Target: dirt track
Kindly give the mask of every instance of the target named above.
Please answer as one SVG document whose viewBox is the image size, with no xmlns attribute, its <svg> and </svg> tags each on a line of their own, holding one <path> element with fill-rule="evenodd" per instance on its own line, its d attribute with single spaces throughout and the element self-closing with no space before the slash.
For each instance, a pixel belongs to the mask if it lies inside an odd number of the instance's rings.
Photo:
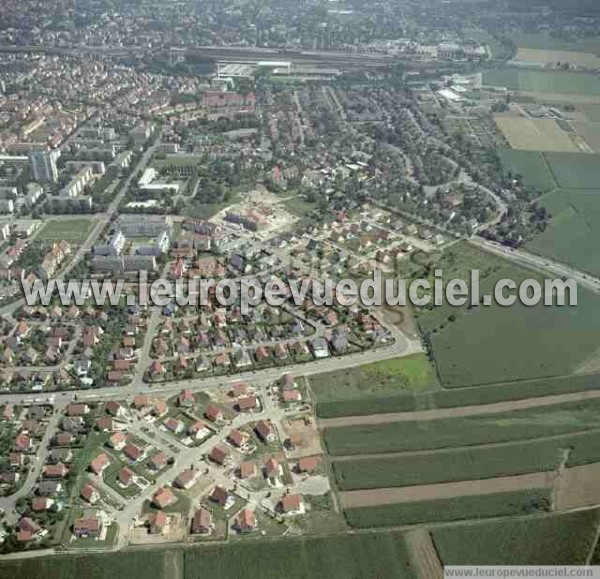
<svg viewBox="0 0 600 579">
<path fill-rule="evenodd" d="M 474 415 L 507 412 L 523 409 L 547 406 L 564 403 L 600 398 L 600 390 L 579 392 L 495 403 L 484 405 L 467 406 L 452 408 L 444 408 L 410 412 L 373 414 L 361 416 L 350 416 L 337 418 L 323 419 L 318 422 L 319 428 L 330 428 L 348 426 L 374 425 L 392 422 L 417 421 L 422 421 L 458 417 L 464 417 Z"/>
<path fill-rule="evenodd" d="M 465 496 L 485 495 L 504 492 L 517 491 L 536 488 L 551 487 L 556 476 L 554 471 L 507 477 L 500 477 L 492 479 L 465 481 L 437 484 L 420 485 L 396 488 L 387 488 L 368 490 L 345 491 L 340 493 L 341 502 L 344 508 L 384 505 L 393 503 L 414 502 Z"/>
</svg>

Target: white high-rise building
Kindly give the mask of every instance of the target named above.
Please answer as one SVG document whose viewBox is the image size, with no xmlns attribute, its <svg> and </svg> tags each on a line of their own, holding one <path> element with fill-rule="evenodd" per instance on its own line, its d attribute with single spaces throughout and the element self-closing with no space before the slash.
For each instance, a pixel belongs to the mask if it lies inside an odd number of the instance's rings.
<svg viewBox="0 0 600 579">
<path fill-rule="evenodd" d="M 56 164 L 56 160 L 59 154 L 57 151 L 32 151 L 29 155 L 29 160 L 32 178 L 36 181 L 47 181 L 56 182 L 58 179 L 58 172 Z"/>
</svg>

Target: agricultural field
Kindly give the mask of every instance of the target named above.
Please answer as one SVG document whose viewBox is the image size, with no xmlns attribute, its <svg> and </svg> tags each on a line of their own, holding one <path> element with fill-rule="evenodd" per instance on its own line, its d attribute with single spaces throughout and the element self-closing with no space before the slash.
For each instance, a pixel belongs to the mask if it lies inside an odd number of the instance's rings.
<svg viewBox="0 0 600 579">
<path fill-rule="evenodd" d="M 64 240 L 76 245 L 83 242 L 91 229 L 93 223 L 90 219 L 84 218 L 79 218 L 75 219 L 68 219 L 60 220 L 56 219 L 48 221 L 42 228 L 35 239 L 42 241 L 59 241 Z"/>
<path fill-rule="evenodd" d="M 537 151 L 578 152 L 579 149 L 568 132 L 564 131 L 554 119 L 533 119 L 512 114 L 495 115 L 494 119 L 497 125 L 504 135 L 513 149 Z"/>
<path fill-rule="evenodd" d="M 577 307 L 547 307 L 541 304 L 530 308 L 520 304 L 507 308 L 496 305 L 469 307 L 458 308 L 446 305 L 418 311 L 418 324 L 424 335 L 429 338 L 438 373 L 442 386 L 452 388 L 554 376 L 563 376 L 571 373 L 598 348 L 595 329 L 600 321 L 599 298 L 595 295 L 579 287 Z M 543 284 L 542 278 L 530 271 L 510 264 L 501 258 L 495 258 L 463 242 L 454 246 L 430 266 L 430 270 L 443 269 L 445 279 L 459 278 L 470 281 L 469 268 L 477 269 L 477 264 L 487 255 L 488 267 L 481 272 L 481 295 L 491 294 L 496 282 L 501 279 L 512 279 L 518 285 L 521 280 L 535 278 Z M 455 275 L 455 271 L 446 272 L 446 263 L 453 267 L 453 260 L 467 266 L 470 260 L 473 265 Z"/>
<path fill-rule="evenodd" d="M 590 53 L 600 57 L 600 36 L 578 37 L 556 37 L 547 32 L 520 32 L 511 35 L 511 39 L 517 47 L 541 50 L 556 51 L 562 51 L 570 53 L 576 52 Z"/>
<path fill-rule="evenodd" d="M 506 171 L 510 171 L 513 175 L 521 175 L 525 184 L 542 192 L 554 190 L 557 185 L 545 159 L 540 152 L 532 151 L 521 151 L 510 149 L 501 149 L 497 151 L 503 166 Z"/>
<path fill-rule="evenodd" d="M 536 440 L 515 441 L 511 443 L 469 448 L 447 449 L 436 452 L 413 453 L 402 456 L 397 455 L 355 459 L 333 460 L 332 466 L 338 488 L 343 491 L 349 490 L 394 487 L 472 480 L 477 480 L 555 470 L 565 459 L 565 451 L 570 449 L 567 466 L 581 465 L 600 460 L 599 428 L 587 432 Z"/>
<path fill-rule="evenodd" d="M 596 275 L 600 274 L 600 256 L 597 251 L 600 236 L 596 225 L 600 217 L 600 190 L 585 191 L 581 190 L 566 190 L 562 189 L 549 194 L 539 201 L 548 210 L 552 217 L 546 230 L 537 236 L 525 246 L 528 250 L 571 265 L 576 268 Z"/>
<path fill-rule="evenodd" d="M 530 63 L 536 63 L 543 66 L 548 65 L 555 66 L 559 63 L 563 64 L 568 63 L 582 68 L 595 69 L 600 68 L 600 57 L 594 53 L 563 50 L 528 48 L 519 47 L 516 56 L 514 60 Z"/>
<path fill-rule="evenodd" d="M 544 153 L 544 156 L 549 165 L 554 178 L 559 187 L 567 189 L 593 189 L 597 188 L 600 181 L 600 156 L 598 155 L 571 153 L 550 153 Z"/>
<path fill-rule="evenodd" d="M 600 93 L 600 80 L 596 75 L 588 73 L 553 71 L 547 71 L 508 67 L 500 69 L 486 71 L 483 75 L 483 84 L 488 86 L 505 87 L 510 90 L 543 93 L 572 94 L 599 97 Z"/>
<path fill-rule="evenodd" d="M 325 443 L 330 454 L 334 456 L 374 454 L 426 450 L 465 446 L 473 446 L 554 436 L 596 429 L 598 425 L 597 414 L 600 409 L 600 399 L 591 400 L 492 414 L 479 415 L 423 421 L 407 421 L 373 425 L 331 428 L 325 428 L 323 432 Z"/>
<path fill-rule="evenodd" d="M 133 550 L 102 555 L 91 554 L 87 555 L 40 557 L 0 562 L 0 576 L 8 578 L 33 579 L 40 577 L 47 579 L 75 579 L 82 576 L 91 579 L 112 579 L 126 577 L 143 577 L 149 579 L 170 579 L 174 577 L 193 579 L 208 577 L 215 579 L 230 579 L 241 576 L 240 569 L 244 571 L 244 577 L 250 579 L 279 579 L 283 577 L 303 579 L 326 577 L 345 579 L 361 579 L 365 577 L 377 577 L 381 579 L 415 579 L 408 557 L 403 535 L 397 532 L 384 533 L 366 533 L 359 536 L 344 535 L 315 539 L 304 538 L 273 541 L 262 540 L 230 545 L 211 545 L 181 548 L 174 547 Z"/>
<path fill-rule="evenodd" d="M 308 579 L 326 577 L 333 579 L 361 579 L 367 577 L 377 577 L 383 579 L 412 579 L 414 575 L 411 569 L 403 536 L 399 533 L 379 534 L 346 535 L 335 537 L 277 541 L 264 541 L 238 544 L 231 546 L 211 546 L 204 549 L 185 550 L 185 579 L 198 579 L 211 576 L 215 579 L 227 579 L 243 576 L 249 579 L 279 579 L 283 577 L 291 579 Z"/>
<path fill-rule="evenodd" d="M 369 507 L 350 508 L 345 511 L 347 521 L 352 528 L 390 527 L 433 522 L 441 522 L 504 516 L 518 516 L 530 514 L 546 510 L 550 503 L 550 493 L 548 489 L 530 489 L 532 490 L 510 492 L 476 496 L 464 496 L 452 498 L 412 503 L 400 503 Z"/>
<path fill-rule="evenodd" d="M 590 510 L 564 514 L 558 514 L 510 520 L 477 522 L 433 529 L 432 534 L 437 551 L 444 564 L 449 565 L 581 565 L 585 563 L 593 544 L 596 530 L 600 521 L 600 514 L 598 510 Z"/>
<path fill-rule="evenodd" d="M 382 393 L 376 396 L 366 396 L 362 398 L 329 398 L 329 391 L 337 391 L 338 380 L 342 374 L 334 372 L 311 377 L 311 382 L 317 380 L 322 381 L 325 375 L 331 382 L 328 389 L 325 380 L 323 389 L 316 392 L 317 416 L 327 425 L 329 419 L 339 419 L 345 417 L 355 417 L 386 413 L 409 412 L 421 410 L 464 407 L 516 401 L 532 398 L 591 391 L 600 389 L 600 375 L 591 374 L 528 380 L 457 389 L 416 392 Z M 356 367 L 352 372 L 358 372 Z"/>
<path fill-rule="evenodd" d="M 600 123 L 596 122 L 585 122 L 575 121 L 570 123 L 574 129 L 585 141 L 590 148 L 596 153 L 600 153 Z"/>
</svg>

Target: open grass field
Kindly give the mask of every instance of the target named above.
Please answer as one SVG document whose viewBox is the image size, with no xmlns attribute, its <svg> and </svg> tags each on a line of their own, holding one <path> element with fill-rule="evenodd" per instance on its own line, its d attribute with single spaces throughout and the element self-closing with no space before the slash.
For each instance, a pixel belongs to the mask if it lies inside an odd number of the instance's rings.
<svg viewBox="0 0 600 579">
<path fill-rule="evenodd" d="M 539 151 L 572 152 L 580 152 L 578 148 L 568 133 L 563 130 L 554 119 L 533 119 L 512 114 L 510 115 L 494 115 L 494 121 L 504 135 L 513 149 Z"/>
<path fill-rule="evenodd" d="M 440 522 L 506 516 L 516 516 L 528 514 L 541 510 L 550 503 L 549 489 L 532 489 L 525 491 L 520 491 L 477 496 L 467 496 L 414 503 L 401 503 L 377 506 L 346 509 L 345 515 L 349 525 L 354 528 L 385 527 L 398 526 L 432 522 Z"/>
<path fill-rule="evenodd" d="M 600 105 L 588 104 L 590 105 L 582 104 L 577 106 L 577 110 L 581 112 L 585 115 L 586 119 L 593 123 L 600 123 Z"/>
<path fill-rule="evenodd" d="M 60 220 L 56 219 L 48 221 L 42 228 L 36 238 L 41 241 L 59 241 L 64 240 L 74 244 L 78 244 L 84 241 L 93 224 L 91 220 L 86 218 L 79 219 L 68 219 Z"/>
<path fill-rule="evenodd" d="M 451 388 L 554 376 L 563 376 L 569 374 L 598 349 L 596 329 L 600 320 L 600 297 L 578 288 L 578 307 L 547 307 L 541 304 L 532 308 L 519 304 L 507 308 L 496 305 L 493 301 L 491 306 L 463 307 L 459 308 L 446 305 L 418 311 L 418 323 L 421 330 L 430 340 L 439 378 L 444 387 Z M 500 258 L 495 258 L 465 243 L 455 245 L 430 265 L 430 270 L 443 269 L 445 279 L 460 278 L 468 282 L 470 278 L 469 268 L 477 269 L 481 260 L 486 258 L 488 266 L 481 273 L 481 295 L 492 294 L 494 286 L 499 279 L 511 279 L 518 285 L 522 280 L 535 278 L 543 284 L 543 279 L 531 271 L 512 265 Z M 455 275 L 453 260 L 460 261 L 463 271 Z M 452 271 L 446 272 L 448 263 Z"/>
<path fill-rule="evenodd" d="M 539 202 L 551 213 L 552 217 L 546 230 L 529 242 L 526 247 L 530 251 L 552 258 L 593 274 L 600 274 L 600 255 L 597 250 L 600 239 L 600 231 L 597 226 L 600 216 L 600 190 L 585 191 L 581 190 L 562 190 L 550 193 Z"/>
<path fill-rule="evenodd" d="M 310 378 L 310 386 L 317 400 L 318 416 L 338 416 L 389 411 L 389 403 L 396 404 L 404 409 L 413 410 L 415 398 L 406 395 L 411 393 L 428 392 L 439 388 L 434 369 L 424 355 L 414 355 L 385 361 L 366 365 L 355 368 L 316 375 Z"/>
<path fill-rule="evenodd" d="M 353 455 L 363 455 L 481 445 L 554 436 L 594 429 L 598 427 L 597 413 L 600 409 L 600 399 L 493 414 L 480 415 L 425 421 L 409 421 L 372 425 L 331 428 L 324 429 L 324 440 L 329 453 L 334 456 Z"/>
<path fill-rule="evenodd" d="M 546 439 L 519 441 L 502 445 L 454 449 L 443 449 L 438 452 L 429 452 L 412 454 L 333 461 L 332 466 L 338 488 L 343 491 L 350 490 L 393 487 L 450 482 L 465 480 L 477 480 L 555 470 L 565 459 L 565 453 L 569 451 L 568 466 L 600 461 L 600 428 L 587 432 Z"/>
<path fill-rule="evenodd" d="M 598 188 L 600 181 L 600 155 L 573 153 L 559 153 L 547 152 L 544 156 L 549 166 L 553 176 L 559 187 L 567 189 L 585 189 L 589 190 Z"/>
<path fill-rule="evenodd" d="M 503 166 L 506 171 L 510 171 L 513 175 L 521 175 L 525 184 L 530 187 L 536 188 L 542 192 L 546 191 L 550 191 L 556 188 L 557 184 L 544 158 L 539 151 L 521 151 L 509 149 L 502 149 L 497 151 Z"/>
<path fill-rule="evenodd" d="M 553 71 L 545 71 L 532 69 L 514 68 L 505 68 L 487 71 L 483 75 L 483 84 L 488 86 L 503 87 L 515 91 L 527 91 L 545 93 L 561 93 L 600 96 L 600 80 L 596 75 L 588 73 Z"/>
<path fill-rule="evenodd" d="M 499 521 L 476 522 L 434 529 L 432 533 L 436 549 L 443 563 L 447 565 L 579 565 L 584 564 L 591 548 L 600 518 L 597 509 L 565 514 L 555 514 L 537 517 Z"/>
<path fill-rule="evenodd" d="M 585 68 L 593 69 L 600 68 L 600 57 L 596 54 L 588 52 L 583 52 L 566 50 L 546 49 L 528 48 L 518 47 L 517 54 L 515 60 L 530 63 L 536 63 L 540 65 L 549 65 L 554 66 L 558 63 L 567 63 Z"/>
</svg>

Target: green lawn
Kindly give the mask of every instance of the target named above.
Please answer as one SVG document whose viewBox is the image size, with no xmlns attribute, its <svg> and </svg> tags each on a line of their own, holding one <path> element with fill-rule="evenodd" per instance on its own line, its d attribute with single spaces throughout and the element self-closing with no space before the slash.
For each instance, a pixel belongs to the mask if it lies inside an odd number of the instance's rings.
<svg viewBox="0 0 600 579">
<path fill-rule="evenodd" d="M 369 507 L 352 508 L 345 511 L 346 518 L 350 526 L 354 528 L 385 527 L 408 525 L 431 522 L 440 522 L 506 516 L 515 516 L 524 515 L 546 510 L 550 503 L 551 490 L 547 489 L 532 489 L 525 491 L 519 491 L 477 496 L 466 496 L 411 503 L 401 503 Z"/>
<path fill-rule="evenodd" d="M 74 244 L 78 244 L 84 241 L 92 227 L 93 223 L 89 218 L 82 218 L 80 219 L 66 219 L 62 220 L 54 219 L 47 222 L 42 228 L 36 238 L 41 241 L 59 241 L 64 240 Z"/>
<path fill-rule="evenodd" d="M 571 449 L 568 465 L 572 466 L 594 462 L 600 462 L 600 430 L 596 429 L 585 433 L 566 435 L 549 439 L 517 441 L 510 444 L 493 447 L 476 447 L 464 449 L 444 449 L 438 452 L 353 460 L 333 461 L 332 466 L 338 488 L 342 490 L 349 490 L 394 487 L 481 479 L 555 470 L 564 458 L 565 449 Z"/>
<path fill-rule="evenodd" d="M 591 547 L 600 518 L 597 510 L 578 512 L 503 521 L 489 521 L 433 529 L 432 534 L 437 551 L 443 563 L 447 565 L 580 565 L 584 564 Z"/>
<path fill-rule="evenodd" d="M 351 455 L 413 451 L 477 445 L 539 438 L 598 429 L 597 415 L 600 410 L 600 400 L 596 399 L 494 414 L 478 415 L 423 421 L 408 421 L 371 425 L 325 428 L 323 432 L 324 440 L 329 453 L 333 455 Z"/>
<path fill-rule="evenodd" d="M 504 68 L 486 71 L 483 75 L 483 85 L 505 87 L 511 90 L 547 93 L 560 93 L 590 95 L 600 95 L 600 80 L 595 74 L 557 71 L 544 71 L 533 69 L 513 68 L 508 67 Z"/>
</svg>

